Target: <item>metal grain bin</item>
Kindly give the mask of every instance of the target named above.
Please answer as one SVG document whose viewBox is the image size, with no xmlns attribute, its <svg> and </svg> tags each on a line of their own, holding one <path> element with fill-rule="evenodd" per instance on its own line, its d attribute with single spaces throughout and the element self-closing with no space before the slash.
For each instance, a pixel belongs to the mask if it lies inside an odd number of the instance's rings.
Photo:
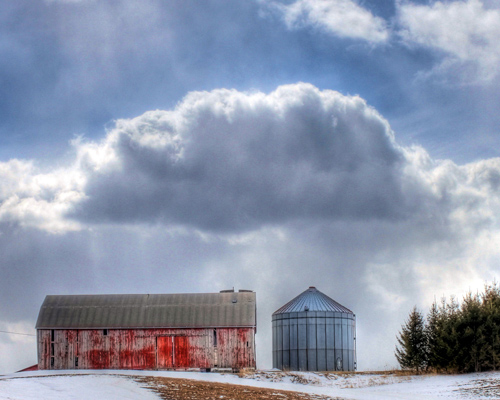
<svg viewBox="0 0 500 400">
<path fill-rule="evenodd" d="M 356 371 L 356 326 L 355 315 L 352 311 L 341 305 L 318 290 L 314 286 L 308 289 L 273 313 L 272 318 L 273 348 L 273 368 L 296 371 Z"/>
</svg>

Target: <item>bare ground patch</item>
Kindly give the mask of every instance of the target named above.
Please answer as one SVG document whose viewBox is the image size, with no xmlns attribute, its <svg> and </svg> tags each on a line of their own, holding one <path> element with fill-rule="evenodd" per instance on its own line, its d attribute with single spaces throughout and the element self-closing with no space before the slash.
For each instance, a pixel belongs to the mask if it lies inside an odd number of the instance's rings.
<svg viewBox="0 0 500 400">
<path fill-rule="evenodd" d="M 350 388 L 361 388 L 385 385 L 403 382 L 408 382 L 416 378 L 416 376 L 404 371 L 364 372 L 308 372 L 276 371 L 263 371 L 245 371 L 238 374 L 241 378 L 252 379 L 259 381 L 276 382 L 288 382 L 301 385 L 334 387 L 343 389 Z"/>
<path fill-rule="evenodd" d="M 342 398 L 296 392 L 270 389 L 224 383 L 208 382 L 177 378 L 153 377 L 135 377 L 135 379 L 146 387 L 151 389 L 160 395 L 162 399 L 167 400 L 246 400 L 250 399 L 255 400 L 267 400 L 271 399 L 290 400 L 342 400 Z"/>
<path fill-rule="evenodd" d="M 455 390 L 461 395 L 466 398 L 483 398 L 500 399 L 500 380 L 493 378 L 487 378 L 474 380 L 469 383 L 462 385 L 459 389 Z"/>
</svg>

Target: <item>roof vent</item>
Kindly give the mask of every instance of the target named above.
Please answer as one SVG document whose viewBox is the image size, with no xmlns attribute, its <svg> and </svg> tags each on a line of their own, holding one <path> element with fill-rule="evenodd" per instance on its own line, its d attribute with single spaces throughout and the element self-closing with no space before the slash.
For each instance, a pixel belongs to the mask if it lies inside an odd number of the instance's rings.
<svg viewBox="0 0 500 400">
<path fill-rule="evenodd" d="M 235 298 L 233 298 L 232 301 L 232 303 L 237 303 L 237 299 Z"/>
<path fill-rule="evenodd" d="M 307 305 L 304 307 L 304 311 L 307 311 L 305 312 L 309 311 L 309 307 Z"/>
</svg>

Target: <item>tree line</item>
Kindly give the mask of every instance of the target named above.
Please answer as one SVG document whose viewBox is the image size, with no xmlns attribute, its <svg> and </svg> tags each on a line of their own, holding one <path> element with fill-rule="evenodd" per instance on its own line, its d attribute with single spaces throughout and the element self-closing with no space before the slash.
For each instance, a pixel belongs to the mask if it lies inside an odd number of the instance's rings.
<svg viewBox="0 0 500 400">
<path fill-rule="evenodd" d="M 500 287 L 495 283 L 485 286 L 484 292 L 475 294 L 468 293 L 460 304 L 453 298 L 449 301 L 442 299 L 441 303 L 434 302 L 425 318 L 418 309 L 414 307 L 398 335 L 395 355 L 402 369 L 410 369 L 418 371 L 429 370 L 440 372 L 479 372 L 500 369 Z"/>
</svg>

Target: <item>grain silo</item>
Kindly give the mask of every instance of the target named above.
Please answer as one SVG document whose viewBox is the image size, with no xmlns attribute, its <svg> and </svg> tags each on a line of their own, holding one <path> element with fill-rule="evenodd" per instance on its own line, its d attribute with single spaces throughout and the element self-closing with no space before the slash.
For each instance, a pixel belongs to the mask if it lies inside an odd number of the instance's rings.
<svg viewBox="0 0 500 400">
<path fill-rule="evenodd" d="M 272 318 L 273 346 L 273 368 L 296 371 L 354 371 L 356 367 L 356 323 L 354 313 L 313 287 L 308 289 L 273 313 Z"/>
</svg>

